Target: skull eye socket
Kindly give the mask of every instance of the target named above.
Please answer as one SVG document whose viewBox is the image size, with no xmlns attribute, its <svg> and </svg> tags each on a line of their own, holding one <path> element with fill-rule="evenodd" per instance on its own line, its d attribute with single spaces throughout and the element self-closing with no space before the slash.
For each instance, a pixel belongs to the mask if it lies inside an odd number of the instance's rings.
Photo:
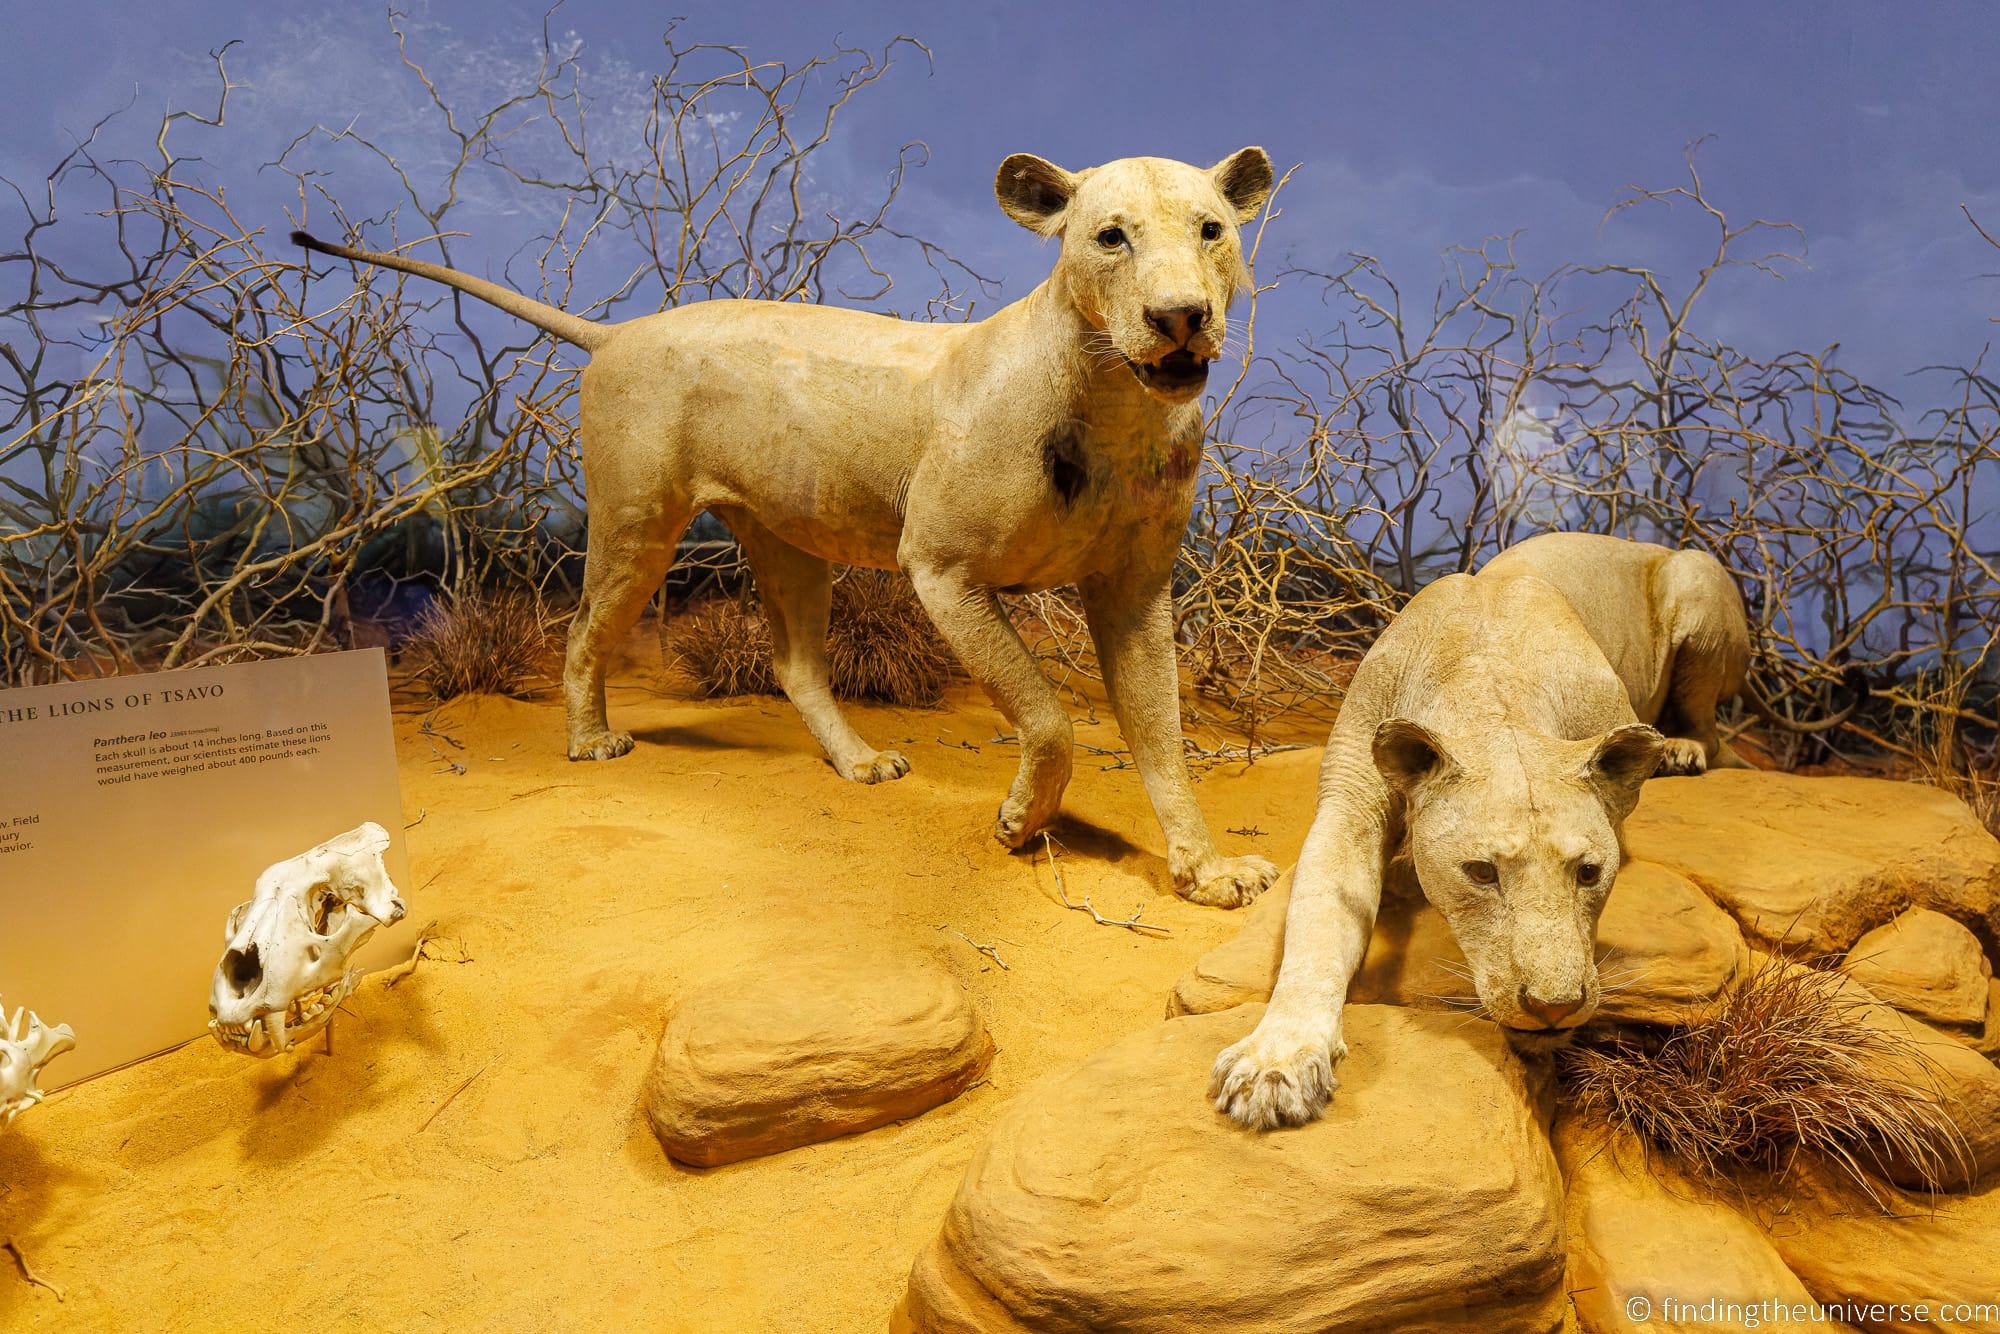
<svg viewBox="0 0 2000 1334">
<path fill-rule="evenodd" d="M 343 906 L 338 896 L 323 886 L 312 894 L 308 909 L 308 925 L 315 934 L 325 935 L 331 915 Z"/>
</svg>

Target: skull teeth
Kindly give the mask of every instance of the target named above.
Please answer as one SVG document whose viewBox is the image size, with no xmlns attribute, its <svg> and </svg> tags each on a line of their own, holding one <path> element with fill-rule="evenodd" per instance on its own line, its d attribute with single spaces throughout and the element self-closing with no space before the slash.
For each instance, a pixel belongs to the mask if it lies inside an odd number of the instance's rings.
<svg viewBox="0 0 2000 1334">
<path fill-rule="evenodd" d="M 345 992 L 344 981 L 302 993 L 280 1011 L 265 1011 L 241 1023 L 224 1023 L 218 1020 L 211 1020 L 210 1030 L 223 1046 L 252 1055 L 263 1056 L 290 1049 L 300 1040 L 313 1034 L 328 1021 Z"/>
</svg>

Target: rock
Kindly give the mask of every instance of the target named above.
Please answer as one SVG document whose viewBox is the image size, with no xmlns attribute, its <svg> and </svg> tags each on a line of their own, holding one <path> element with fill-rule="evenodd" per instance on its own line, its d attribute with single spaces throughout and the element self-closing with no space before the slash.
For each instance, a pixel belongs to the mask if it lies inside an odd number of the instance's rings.
<svg viewBox="0 0 2000 1334">
<path fill-rule="evenodd" d="M 2000 977 L 1989 983 L 1987 1011 L 1983 1033 L 1970 1041 L 1975 1049 L 1992 1060 L 2000 1061 Z"/>
<path fill-rule="evenodd" d="M 1674 1023 L 1691 1007 L 1718 996 L 1746 965 L 1747 951 L 1736 925 L 1689 881 L 1659 866 L 1634 862 L 1622 869 L 1600 922 L 1598 941 L 1609 949 L 1604 973 L 1611 982 L 1600 1011 L 1607 1019 L 1653 1023 Z M 1443 996 L 1469 996 L 1472 987 L 1459 972 L 1466 964 L 1442 916 L 1418 895 L 1386 896 L 1364 962 L 1350 989 L 1349 1002 L 1444 1008 Z M 1209 1012 L 1268 999 L 1279 966 L 1291 881 L 1289 873 L 1247 909 L 1240 934 L 1203 955 L 1177 983 L 1168 1004 L 1168 1016 Z"/>
<path fill-rule="evenodd" d="M 1748 968 L 1749 952 L 1735 923 L 1689 880 L 1658 864 L 1636 860 L 1622 867 L 1599 922 L 1598 942 L 1607 952 L 1600 970 L 1604 994 L 1597 1014 L 1605 1019 L 1665 1025 L 1681 1022 L 1689 1011 L 1715 999 Z"/>
<path fill-rule="evenodd" d="M 918 1257 L 891 1328 L 904 1331 L 1385 1331 L 1560 1330 L 1565 1322 L 1560 1180 L 1545 1133 L 1541 1097 L 1497 1030 L 1447 1015 L 1363 1004 L 1346 1011 L 1349 1051 L 1328 1117 L 1307 1127 L 1261 1135 L 1241 1130 L 1214 1111 L 1203 1095 L 1215 1053 L 1250 1030 L 1262 1012 L 1254 1005 L 1174 1020 L 1111 1046 L 1074 1071 L 1041 1081 L 1005 1107 L 972 1162 L 937 1239 Z"/>
<path fill-rule="evenodd" d="M 1898 1057 L 1869 1056 L 1868 1063 L 1880 1076 L 1895 1082 L 1935 1092 L 1937 1100 L 1956 1127 L 1963 1143 L 1948 1149 L 1944 1190 L 1964 1190 L 2000 1173 L 2000 1068 L 1959 1040 L 1880 1001 L 1854 979 L 1838 973 L 1824 973 L 1837 984 L 1838 994 L 1857 1007 L 1857 1019 L 1899 1040 L 1905 1054 Z M 1926 1184 L 1916 1165 L 1899 1161 L 1889 1164 L 1888 1178 L 1900 1187 L 1919 1188 Z M 1752 968 L 1764 967 L 1769 957 L 1752 951 Z"/>
<path fill-rule="evenodd" d="M 1714 1311 L 1679 1319 L 1665 1298 L 1684 1299 L 1698 1308 L 1701 1301 L 1810 1303 L 1813 1299 L 1760 1228 L 1714 1194 L 1679 1174 L 1657 1155 L 1649 1160 L 1636 1139 L 1566 1114 L 1558 1121 L 1554 1144 L 1566 1183 L 1567 1286 L 1585 1334 L 1623 1334 L 1628 1331 L 1692 1331 L 1728 1328 L 1732 1321 L 1714 1319 Z M 1774 1331 L 1842 1329 L 1845 1325 L 1774 1319 L 1757 1327 Z"/>
<path fill-rule="evenodd" d="M 1285 922 L 1294 872 L 1288 868 L 1271 887 L 1238 914 L 1241 927 L 1234 936 L 1204 953 L 1175 984 L 1166 1006 L 1167 1017 L 1214 1013 L 1245 1004 L 1268 1001 L 1281 960 Z"/>
<path fill-rule="evenodd" d="M 1896 1075 L 1922 1087 L 1936 1088 L 1940 1101 L 1963 1137 L 1963 1162 L 1954 1159 L 1947 1166 L 1945 1189 L 1960 1189 L 2000 1176 L 2000 1068 L 1962 1041 L 1878 1001 L 1867 1012 L 1868 1020 L 1907 1039 L 1917 1055 L 1910 1061 L 1897 1063 Z M 1912 1165 L 1893 1166 L 1889 1177 L 1899 1185 L 1915 1189 L 1926 1184 Z"/>
<path fill-rule="evenodd" d="M 1993 973 L 1977 938 L 1963 925 L 1933 910 L 1912 908 L 1888 924 L 1865 933 L 1849 951 L 1843 968 L 1883 1002 L 1930 1023 L 1983 1031 Z"/>
<path fill-rule="evenodd" d="M 990 1040 L 960 986 L 932 965 L 901 960 L 887 964 L 786 960 L 781 965 L 737 970 L 728 980 L 692 994 L 674 1011 L 663 1034 L 643 1094 L 647 1114 L 667 1154 L 684 1163 L 711 1166 L 788 1149 L 904 1119 L 948 1101 L 976 1081 L 993 1053 Z"/>
<path fill-rule="evenodd" d="M 1735 918 L 1752 941 L 1767 947 L 1782 944 L 1821 954 L 1843 952 L 1863 934 L 1912 906 L 1928 907 L 1966 922 L 1987 941 L 2000 936 L 2000 844 L 1955 796 L 1917 783 L 1850 777 L 1807 777 L 1749 770 L 1719 770 L 1697 777 L 1662 778 L 1645 783 L 1640 803 L 1623 828 L 1631 856 L 1665 865 L 1688 877 Z"/>
<path fill-rule="evenodd" d="M 1789 1188 L 1787 1207 L 1762 1214 L 1772 1245 L 1819 1302 L 1878 1306 L 1867 1328 L 1894 1331 L 2000 1332 L 2000 1183 L 1966 1196 L 1915 1197 L 1889 1192 L 1882 1205 L 1871 1203 L 1825 1169 L 1799 1174 Z"/>
</svg>

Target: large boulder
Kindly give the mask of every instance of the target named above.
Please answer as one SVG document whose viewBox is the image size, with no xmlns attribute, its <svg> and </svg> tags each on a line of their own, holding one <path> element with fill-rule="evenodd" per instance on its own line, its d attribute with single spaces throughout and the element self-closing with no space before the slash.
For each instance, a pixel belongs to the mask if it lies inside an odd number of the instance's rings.
<svg viewBox="0 0 2000 1334">
<path fill-rule="evenodd" d="M 1847 953 L 1844 970 L 1881 1000 L 1922 1020 L 1951 1028 L 1983 1032 L 1993 971 L 1977 938 L 1959 922 L 1931 910 L 1919 908 L 1907 911 L 1890 923 L 1865 933 Z"/>
<path fill-rule="evenodd" d="M 1852 1009 L 1852 1017 L 1890 1039 L 1882 1051 L 1864 1055 L 1864 1066 L 1883 1081 L 1921 1091 L 1945 1114 L 1956 1130 L 1956 1143 L 1939 1146 L 1945 1159 L 1940 1182 L 1927 1181 L 1923 1165 L 1893 1156 L 1885 1166 L 1891 1182 L 1911 1189 L 1936 1185 L 1948 1190 L 1963 1190 L 2000 1177 L 2000 1069 L 1964 1042 L 1882 1002 L 1851 977 L 1831 972 L 1818 974 L 1834 987 L 1833 994 Z M 1752 951 L 1752 968 L 1758 970 L 1770 965 L 1770 957 Z M 1778 966 L 1796 969 L 1804 965 L 1786 962 Z"/>
<path fill-rule="evenodd" d="M 1755 1303 L 1767 1301 L 1809 1305 L 1813 1297 L 1788 1267 L 1765 1233 L 1723 1199 L 1683 1176 L 1657 1155 L 1650 1158 L 1633 1137 L 1567 1114 L 1558 1122 L 1554 1143 L 1566 1183 L 1567 1286 L 1584 1334 L 1635 1334 L 1639 1331 L 1702 1331 L 1727 1327 L 1731 1321 L 1703 1303 Z M 1779 1319 L 1758 1326 L 1773 1331 L 1844 1329 L 1846 1325 Z M 1686 1301 L 1691 1309 L 1683 1313 L 1674 1302 Z"/>
<path fill-rule="evenodd" d="M 1365 959 L 1348 992 L 1350 1003 L 1377 1003 L 1446 1009 L 1445 997 L 1467 994 L 1470 986 L 1457 971 L 1465 963 L 1443 918 L 1417 893 L 1398 893 L 1384 897 Z M 1177 983 L 1167 1005 L 1167 1016 L 1212 1013 L 1239 1005 L 1269 1000 L 1281 960 L 1293 873 L 1288 871 L 1243 913 L 1239 933 L 1204 954 Z"/>
<path fill-rule="evenodd" d="M 1830 1168 L 1798 1172 L 1788 1184 L 1785 1207 L 1760 1210 L 1757 1215 L 1785 1263 L 1822 1304 L 1842 1304 L 1847 1310 L 1867 1309 L 1870 1330 L 1968 1334 L 1972 1331 L 2000 1331 L 2000 1183 L 1970 1195 L 1926 1197 L 1887 1192 L 1879 1202 L 1862 1198 Z"/>
<path fill-rule="evenodd" d="M 665 1028 L 643 1093 L 646 1111 L 667 1154 L 684 1164 L 714 1166 L 872 1128 L 923 1112 L 955 1097 L 979 1078 L 994 1050 L 982 1024 L 956 981 L 932 965 L 909 960 L 878 962 L 786 959 L 780 964 L 736 970 L 726 982 L 697 991 L 676 1008 Z"/>
<path fill-rule="evenodd" d="M 974 1159 L 936 1240 L 918 1257 L 891 1328 L 931 1333 L 1008 1331 L 1555 1331 L 1564 1325 L 1561 1181 L 1544 1130 L 1545 1102 L 1497 1030 L 1444 1015 L 1363 1004 L 1347 1009 L 1341 1086 L 1325 1119 L 1299 1129 L 1257 1135 L 1217 1114 L 1203 1095 L 1215 1054 L 1250 1030 L 1263 1011 L 1255 1005 L 1171 1021 L 1111 1046 L 1074 1071 L 1042 1081 L 1006 1106 Z"/>
<path fill-rule="evenodd" d="M 1747 770 L 1717 770 L 1698 777 L 1662 778 L 1645 783 L 1640 803 L 1624 824 L 1625 843 L 1634 858 L 1661 863 L 1688 877 L 1735 917 L 1754 944 L 1791 946 L 1817 955 L 1843 952 L 1866 932 L 1913 906 L 1927 907 L 1963 921 L 1990 941 L 2000 935 L 2000 845 L 1957 797 L 1917 783 L 1850 777 L 1808 777 Z"/>
<path fill-rule="evenodd" d="M 1622 868 L 1599 925 L 1607 987 L 1599 1013 L 1608 1020 L 1668 1024 L 1720 994 L 1742 971 L 1749 955 L 1736 925 L 1688 880 L 1660 866 L 1636 861 Z M 1349 1002 L 1443 1008 L 1445 996 L 1470 996 L 1464 960 L 1442 915 L 1419 896 L 1406 893 L 1385 897 L 1365 959 L 1349 990 Z M 1169 1016 L 1210 1012 L 1269 999 L 1281 958 L 1291 880 L 1289 873 L 1247 910 L 1239 934 L 1203 955 L 1176 984 L 1167 1006 Z"/>
</svg>

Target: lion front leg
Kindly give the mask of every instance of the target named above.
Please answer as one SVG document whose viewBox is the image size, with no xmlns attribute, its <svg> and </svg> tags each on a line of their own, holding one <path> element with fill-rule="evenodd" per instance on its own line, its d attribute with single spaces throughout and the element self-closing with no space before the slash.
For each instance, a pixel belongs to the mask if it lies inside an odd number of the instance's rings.
<svg viewBox="0 0 2000 1334">
<path fill-rule="evenodd" d="M 1304 1124 L 1321 1116 L 1338 1086 L 1336 1067 L 1346 1053 L 1340 1020 L 1349 984 L 1364 958 L 1381 896 L 1387 793 L 1376 803 L 1364 789 L 1360 807 L 1324 795 L 1295 872 L 1279 976 L 1266 1012 L 1249 1035 L 1221 1051 L 1212 1068 L 1208 1094 L 1216 1109 L 1247 1128 L 1261 1130 Z M 1329 747 L 1328 769 L 1339 762 L 1339 747 Z"/>
<path fill-rule="evenodd" d="M 1049 684 L 990 589 L 969 583 L 957 572 L 913 564 L 909 574 L 918 596 L 937 628 L 976 682 L 980 684 L 1018 731 L 1022 759 L 1009 792 L 997 812 L 995 839 L 1011 849 L 1023 846 L 1056 815 L 1072 769 L 1073 726 Z"/>
<path fill-rule="evenodd" d="M 1115 711 L 1167 841 L 1168 865 L 1177 892 L 1193 902 L 1232 909 L 1252 901 L 1275 881 L 1278 869 L 1263 856 L 1225 856 L 1216 847 L 1189 784 L 1183 747 L 1176 652 L 1173 637 L 1173 600 L 1167 576 L 1087 580 L 1080 586 L 1090 627 Z"/>
</svg>

